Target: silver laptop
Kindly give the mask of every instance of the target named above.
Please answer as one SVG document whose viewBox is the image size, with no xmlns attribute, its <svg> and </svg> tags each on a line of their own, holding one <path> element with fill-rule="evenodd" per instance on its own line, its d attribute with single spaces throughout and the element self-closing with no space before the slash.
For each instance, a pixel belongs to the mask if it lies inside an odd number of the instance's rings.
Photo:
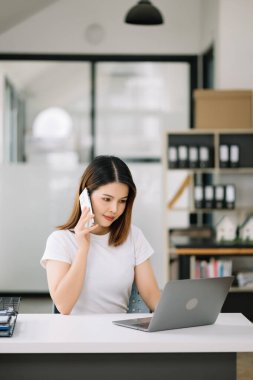
<svg viewBox="0 0 253 380">
<path fill-rule="evenodd" d="M 160 300 L 152 317 L 113 321 L 114 324 L 125 327 L 151 332 L 197 326 L 213 324 L 216 320 L 220 312 L 229 290 L 233 280 L 233 276 L 221 277 L 202 279 L 192 279 L 171 281 L 167 283 L 162 293 Z"/>
</svg>

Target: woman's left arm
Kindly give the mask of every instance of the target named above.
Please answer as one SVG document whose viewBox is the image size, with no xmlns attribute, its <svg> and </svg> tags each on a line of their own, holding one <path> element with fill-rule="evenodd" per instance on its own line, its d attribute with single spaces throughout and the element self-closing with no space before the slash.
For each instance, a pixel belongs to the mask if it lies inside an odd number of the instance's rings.
<svg viewBox="0 0 253 380">
<path fill-rule="evenodd" d="M 142 263 L 135 267 L 135 283 L 137 287 L 140 294 L 144 301 L 151 310 L 154 311 L 157 305 L 160 298 L 160 292 L 149 258 Z"/>
</svg>

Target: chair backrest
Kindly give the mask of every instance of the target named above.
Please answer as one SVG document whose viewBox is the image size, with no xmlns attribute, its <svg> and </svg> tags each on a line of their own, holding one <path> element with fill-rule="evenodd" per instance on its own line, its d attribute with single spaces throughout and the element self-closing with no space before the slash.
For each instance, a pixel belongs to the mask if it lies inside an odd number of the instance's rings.
<svg viewBox="0 0 253 380">
<path fill-rule="evenodd" d="M 149 313 L 150 311 L 149 309 L 141 297 L 135 284 L 134 282 L 133 284 L 129 300 L 128 311 L 128 313 Z"/>
<path fill-rule="evenodd" d="M 54 303 L 52 309 L 53 314 L 60 314 L 60 313 Z"/>
<path fill-rule="evenodd" d="M 127 313 L 149 313 L 150 311 L 146 304 L 144 302 L 140 295 L 136 286 L 134 282 L 133 284 L 129 300 L 128 309 Z M 60 313 L 54 304 L 53 305 L 53 313 L 56 314 L 60 314 Z"/>
</svg>

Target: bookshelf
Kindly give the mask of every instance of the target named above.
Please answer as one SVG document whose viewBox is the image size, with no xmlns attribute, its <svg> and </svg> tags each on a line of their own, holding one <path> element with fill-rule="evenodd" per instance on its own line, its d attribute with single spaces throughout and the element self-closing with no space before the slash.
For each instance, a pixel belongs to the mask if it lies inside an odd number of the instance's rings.
<svg viewBox="0 0 253 380">
<path fill-rule="evenodd" d="M 210 130 L 191 129 L 187 130 L 165 130 L 163 139 L 164 143 L 163 161 L 164 181 L 166 252 L 166 259 L 168 268 L 167 279 L 174 278 L 176 273 L 171 274 L 172 261 L 177 263 L 178 267 L 177 272 L 179 279 L 182 275 L 181 267 L 183 254 L 177 251 L 173 242 L 173 238 L 175 231 L 180 235 L 187 234 L 193 229 L 202 233 L 202 228 L 210 227 L 210 234 L 212 234 L 214 227 L 223 216 L 227 215 L 236 221 L 237 226 L 241 226 L 247 215 L 253 214 L 253 202 L 250 197 L 253 192 L 253 130 L 249 129 L 245 130 Z M 230 246 L 228 254 L 223 246 L 220 249 L 219 255 L 229 257 L 238 256 L 240 247 L 236 245 L 233 252 Z M 202 203 L 197 204 L 196 199 L 196 186 L 202 187 Z M 216 257 L 217 252 L 206 252 L 202 250 L 202 256 L 208 259 Z M 216 191 L 219 187 L 224 191 L 220 203 L 215 199 Z M 211 200 L 208 204 L 206 189 L 212 187 L 212 195 Z M 251 252 L 242 255 L 249 258 L 253 255 L 253 241 Z M 192 264 L 196 259 L 197 254 L 192 253 Z M 229 185 L 232 189 L 232 193 L 226 192 Z M 224 146 L 227 150 L 227 157 L 223 150 Z M 194 273 L 190 267 L 188 274 Z M 248 269 L 253 269 L 253 257 L 252 266 Z M 208 238 L 213 240 L 213 235 Z"/>
<path fill-rule="evenodd" d="M 219 267 L 225 262 L 227 266 L 232 268 L 232 274 L 236 275 L 238 267 L 242 266 L 245 270 L 253 271 L 253 241 L 244 242 L 237 239 L 220 243 L 215 241 L 214 228 L 222 217 L 226 215 L 235 220 L 237 226 L 241 226 L 248 215 L 253 215 L 253 129 L 241 130 L 212 130 L 190 129 L 188 130 L 165 130 L 164 135 L 163 169 L 164 189 L 164 220 L 165 226 L 164 230 L 166 242 L 164 264 L 166 268 L 166 279 L 185 278 L 196 277 L 201 260 L 207 266 L 211 263 L 211 275 L 215 275 L 215 270 L 212 266 Z M 222 308 L 222 312 L 240 312 L 253 321 L 252 303 L 253 299 L 253 287 L 238 287 L 236 280 Z M 216 187 L 222 186 L 223 190 L 223 200 L 218 204 L 213 197 L 212 202 L 205 203 L 205 186 L 213 186 L 213 196 L 215 196 Z M 203 204 L 196 202 L 196 186 L 202 186 Z M 226 185 L 232 185 L 232 195 L 228 193 L 229 202 L 225 202 L 226 190 Z M 233 160 L 230 154 L 232 145 L 235 149 Z M 200 245 L 196 244 L 200 237 L 204 238 Z M 202 150 L 200 158 L 200 147 L 205 147 Z M 179 149 L 181 145 L 181 150 L 179 158 Z M 188 239 L 187 244 L 182 241 Z"/>
</svg>

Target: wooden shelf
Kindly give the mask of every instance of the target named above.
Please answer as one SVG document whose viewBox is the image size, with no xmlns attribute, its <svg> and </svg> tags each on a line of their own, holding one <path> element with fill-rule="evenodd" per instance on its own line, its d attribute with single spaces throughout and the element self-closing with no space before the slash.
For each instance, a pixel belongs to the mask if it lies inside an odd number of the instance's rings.
<svg viewBox="0 0 253 380">
<path fill-rule="evenodd" d="M 253 247 L 249 248 L 228 248 L 224 247 L 218 248 L 194 248 L 189 247 L 185 248 L 176 248 L 175 251 L 177 255 L 193 255 L 197 256 L 214 255 L 214 256 L 218 255 L 222 256 L 223 255 L 253 255 Z"/>
<path fill-rule="evenodd" d="M 230 292 L 233 293 L 252 293 L 253 291 L 253 287 L 237 287 L 233 286 L 235 287 L 231 287 Z"/>
<path fill-rule="evenodd" d="M 216 213 L 214 212 L 223 213 L 229 213 L 234 212 L 238 213 L 242 212 L 249 213 L 253 213 L 253 206 L 252 208 L 246 207 L 236 207 L 232 209 L 210 209 L 208 208 L 204 209 L 200 209 L 184 207 L 177 207 L 169 209 L 168 208 L 168 212 L 179 212 L 198 213 Z"/>
<path fill-rule="evenodd" d="M 242 167 L 232 168 L 223 168 L 215 167 L 211 168 L 210 167 L 206 168 L 168 168 L 168 171 L 173 172 L 179 171 L 177 172 L 187 171 L 187 173 L 192 174 L 192 175 L 196 173 L 210 173 L 215 175 L 218 174 L 231 174 L 253 174 L 253 168 Z"/>
</svg>

